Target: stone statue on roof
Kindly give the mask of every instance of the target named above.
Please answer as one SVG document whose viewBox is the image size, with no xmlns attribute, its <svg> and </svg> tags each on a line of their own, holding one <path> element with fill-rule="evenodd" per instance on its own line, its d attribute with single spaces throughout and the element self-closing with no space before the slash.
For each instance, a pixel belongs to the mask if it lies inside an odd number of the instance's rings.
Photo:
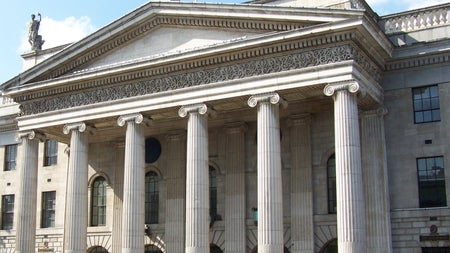
<svg viewBox="0 0 450 253">
<path fill-rule="evenodd" d="M 40 13 L 36 13 L 39 18 L 39 20 L 37 20 L 35 15 L 33 13 L 31 16 L 31 21 L 29 24 L 29 29 L 28 40 L 31 46 L 32 46 L 32 50 L 40 50 L 42 49 L 42 45 L 46 41 L 42 40 L 42 36 L 38 34 L 38 32 L 41 20 L 41 15 Z"/>
</svg>

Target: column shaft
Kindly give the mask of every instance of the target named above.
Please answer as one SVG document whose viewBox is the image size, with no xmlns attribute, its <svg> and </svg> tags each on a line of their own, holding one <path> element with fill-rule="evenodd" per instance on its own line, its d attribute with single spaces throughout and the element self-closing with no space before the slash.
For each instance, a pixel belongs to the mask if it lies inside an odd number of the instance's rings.
<svg viewBox="0 0 450 253">
<path fill-rule="evenodd" d="M 388 253 L 392 252 L 389 198 L 388 186 L 387 167 L 383 115 L 387 112 L 381 108 L 373 111 L 364 112 L 361 121 L 362 131 L 362 142 L 366 144 L 362 148 L 362 163 L 365 192 L 367 244 L 368 252 L 375 253 Z"/>
<path fill-rule="evenodd" d="M 291 252 L 296 253 L 313 253 L 314 251 L 313 207 L 312 174 L 311 145 L 310 115 L 306 114 L 304 115 L 296 115 L 290 118 L 291 128 L 290 127 L 291 157 L 291 220 L 292 242 L 292 247 Z"/>
<path fill-rule="evenodd" d="M 189 113 L 187 128 L 187 137 L 186 192 L 186 226 L 185 253 L 209 253 L 209 197 L 208 142 L 208 132 L 206 110 L 206 105 L 202 104 L 201 105 L 185 106 L 180 109 L 180 116 L 185 116 Z"/>
<path fill-rule="evenodd" d="M 134 114 L 119 117 L 118 122 L 119 126 L 127 125 L 126 130 L 124 169 L 122 225 L 122 253 L 127 253 L 144 252 L 144 230 L 145 218 L 144 214 L 145 188 L 145 144 L 143 127 L 139 124 L 143 122 L 143 116 L 140 114 Z"/>
<path fill-rule="evenodd" d="M 184 253 L 184 245 L 185 239 L 184 235 L 185 229 L 185 212 L 186 168 L 185 170 L 186 162 L 186 132 L 181 132 L 172 133 L 167 136 L 168 153 L 171 157 L 168 162 L 167 187 L 167 193 L 166 208 L 167 212 L 166 221 L 166 232 L 165 230 L 166 238 L 165 242 L 166 244 L 166 252 L 179 253 Z"/>
<path fill-rule="evenodd" d="M 225 130 L 227 135 L 226 142 L 226 184 L 225 215 L 225 253 L 245 253 L 246 247 L 245 206 L 245 132 L 247 128 L 245 124 L 238 122 L 239 123 L 228 124 Z"/>
<path fill-rule="evenodd" d="M 17 201 L 18 207 L 17 206 L 16 245 L 15 252 L 22 253 L 35 253 L 36 219 L 37 186 L 38 156 L 38 138 L 35 138 L 35 131 L 25 133 L 20 133 L 18 137 L 22 141 L 21 150 L 22 150 L 21 161 L 19 169 L 19 189 L 17 197 Z"/>
<path fill-rule="evenodd" d="M 64 134 L 71 133 L 68 172 L 66 199 L 64 237 L 64 253 L 82 253 L 86 252 L 87 242 L 88 204 L 88 198 L 87 194 L 88 186 L 88 136 L 86 132 L 86 125 L 83 123 L 78 123 L 74 124 L 64 126 Z"/>
<path fill-rule="evenodd" d="M 112 247 L 112 253 L 120 253 L 122 248 L 121 244 L 122 242 L 122 218 L 123 212 L 122 214 L 123 200 L 123 187 L 124 171 L 123 167 L 124 163 L 124 143 L 120 142 L 116 148 L 116 154 L 114 182 L 114 189 L 113 216 Z"/>
<path fill-rule="evenodd" d="M 356 93 L 359 89 L 359 85 L 357 83 L 345 84 L 336 87 L 331 94 L 326 92 L 330 86 L 325 87 L 325 95 L 334 95 L 335 144 L 336 162 L 336 179 L 337 201 L 337 216 L 338 252 L 354 253 L 362 253 L 366 252 L 365 216 L 364 198 L 361 163 L 361 151 L 357 99 Z"/>
<path fill-rule="evenodd" d="M 256 106 L 258 103 L 257 112 L 257 152 L 258 206 L 258 253 L 276 253 L 283 252 L 284 245 L 283 236 L 282 184 L 281 162 L 280 141 L 279 110 L 279 102 L 281 98 L 275 93 L 252 96 L 249 100 L 249 106 Z"/>
</svg>

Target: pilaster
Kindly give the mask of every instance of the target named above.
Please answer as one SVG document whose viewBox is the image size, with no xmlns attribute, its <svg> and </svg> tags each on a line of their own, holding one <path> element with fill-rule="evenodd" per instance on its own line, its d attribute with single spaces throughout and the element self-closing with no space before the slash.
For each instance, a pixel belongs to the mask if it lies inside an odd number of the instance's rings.
<svg viewBox="0 0 450 253">
<path fill-rule="evenodd" d="M 184 246 L 185 238 L 184 234 L 185 230 L 185 201 L 186 179 L 186 172 L 185 168 L 186 164 L 186 131 L 176 131 L 174 132 L 170 132 L 166 137 L 168 152 L 172 158 L 168 160 L 167 167 L 167 193 L 166 208 L 167 212 L 165 228 L 166 240 L 165 239 L 166 247 L 166 252 L 180 253 L 184 253 Z"/>
<path fill-rule="evenodd" d="M 366 252 L 365 214 L 363 186 L 361 163 L 361 151 L 358 112 L 357 98 L 356 94 L 360 91 L 360 87 L 358 83 L 354 81 L 332 84 L 327 85 L 324 89 L 325 96 L 333 96 L 334 102 L 335 142 L 336 166 L 337 215 L 338 252 L 355 253 L 362 253 Z"/>
<path fill-rule="evenodd" d="M 209 252 L 209 186 L 208 153 L 208 128 L 207 113 L 208 109 L 205 104 L 196 104 L 181 107 L 179 111 L 179 116 L 182 117 L 189 115 L 187 126 L 187 151 L 186 166 L 186 214 L 185 253 L 205 253 Z"/>
<path fill-rule="evenodd" d="M 71 134 L 70 143 L 70 150 L 67 180 L 66 202 L 65 215 L 64 238 L 64 252 L 69 253 L 82 253 L 86 252 L 87 239 L 88 207 L 88 194 L 87 196 L 88 184 L 88 132 L 92 132 L 93 128 L 82 122 L 65 125 L 63 129 L 64 134 Z"/>
<path fill-rule="evenodd" d="M 36 224 L 37 186 L 38 158 L 38 145 L 40 140 L 45 140 L 44 136 L 34 131 L 27 132 L 22 132 L 18 134 L 18 140 L 22 142 L 20 149 L 22 153 L 21 158 L 22 160 L 19 169 L 19 189 L 17 197 L 17 208 L 16 241 L 15 252 L 24 253 L 35 253 L 35 247 Z"/>
<path fill-rule="evenodd" d="M 144 214 L 145 192 L 145 147 L 144 132 L 141 123 L 146 121 L 142 114 L 137 113 L 135 114 L 123 115 L 118 118 L 117 123 L 120 127 L 126 125 L 125 153 L 124 162 L 123 202 L 122 217 L 122 253 L 144 252 L 144 230 L 145 218 Z"/>
<path fill-rule="evenodd" d="M 302 114 L 300 115 L 294 115 L 290 117 L 288 123 L 290 127 L 291 171 L 291 227 L 292 245 L 291 252 L 296 253 L 314 253 L 313 199 L 312 178 L 311 137 L 311 116 L 308 114 Z"/>
<path fill-rule="evenodd" d="M 279 111 L 279 104 L 286 106 L 286 102 L 276 93 L 268 93 L 251 96 L 247 102 L 250 107 L 257 107 L 257 152 L 258 206 L 258 253 L 276 253 L 283 252 L 284 244 L 283 236 L 282 183 L 280 140 Z"/>
<path fill-rule="evenodd" d="M 246 247 L 245 206 L 245 159 L 246 155 L 245 148 L 245 133 L 248 127 L 244 122 L 236 122 L 225 125 L 226 141 L 226 153 L 225 164 L 227 172 L 225 182 L 226 187 L 225 212 L 225 253 L 245 253 Z"/>
<path fill-rule="evenodd" d="M 375 110 L 363 112 L 361 122 L 361 140 L 366 144 L 362 146 L 362 170 L 364 183 L 366 212 L 366 218 L 367 246 L 368 252 L 375 253 L 388 253 L 392 252 L 392 247 L 389 198 L 387 165 L 385 136 L 384 129 L 384 116 L 388 111 L 384 108 L 380 108 Z"/>
</svg>

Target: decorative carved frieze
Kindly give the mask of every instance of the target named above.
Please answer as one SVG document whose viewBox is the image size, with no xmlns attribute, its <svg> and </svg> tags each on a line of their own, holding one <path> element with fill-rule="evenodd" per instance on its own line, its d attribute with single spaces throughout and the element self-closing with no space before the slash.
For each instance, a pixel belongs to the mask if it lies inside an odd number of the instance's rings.
<svg viewBox="0 0 450 253">
<path fill-rule="evenodd" d="M 287 55 L 283 55 L 274 57 L 257 59 L 251 61 L 236 63 L 232 65 L 223 66 L 189 72 L 178 73 L 168 76 L 158 77 L 151 79 L 140 81 L 136 81 L 123 77 L 125 83 L 119 86 L 113 86 L 75 92 L 62 94 L 61 96 L 53 97 L 46 97 L 43 99 L 23 98 L 21 110 L 24 115 L 28 115 L 97 103 L 150 94 L 219 82 L 233 80 L 302 68 L 352 60 L 363 66 L 371 66 L 367 69 L 372 76 L 379 76 L 379 70 L 369 60 L 364 54 L 351 44 L 347 44 L 324 48 L 318 48 L 307 51 L 303 50 Z M 93 87 L 102 85 L 105 81 L 98 81 L 99 83 L 92 84 Z M 155 76 L 163 73 L 154 73 Z M 115 80 L 118 82 L 122 80 Z"/>
</svg>

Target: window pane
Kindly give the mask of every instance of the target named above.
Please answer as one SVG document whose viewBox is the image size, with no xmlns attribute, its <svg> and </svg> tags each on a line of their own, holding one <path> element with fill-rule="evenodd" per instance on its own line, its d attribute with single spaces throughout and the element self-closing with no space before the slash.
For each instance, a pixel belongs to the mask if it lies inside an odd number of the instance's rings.
<svg viewBox="0 0 450 253">
<path fill-rule="evenodd" d="M 328 197 L 328 212 L 332 214 L 336 213 L 337 198 L 336 195 L 336 171 L 335 160 L 335 156 L 334 154 L 328 159 L 327 164 L 327 177 Z"/>
<path fill-rule="evenodd" d="M 422 110 L 430 110 L 431 108 L 431 100 L 429 99 L 425 99 L 423 100 L 422 101 Z"/>
<path fill-rule="evenodd" d="M 439 121 L 441 120 L 440 115 L 440 110 L 438 109 L 436 110 L 432 110 L 432 113 L 433 121 Z"/>
<path fill-rule="evenodd" d="M 421 112 L 416 112 L 415 115 L 415 121 L 416 123 L 420 123 L 424 122 L 423 115 L 423 113 Z"/>
<path fill-rule="evenodd" d="M 2 198 L 2 224 L 1 229 L 4 230 L 9 230 L 13 228 L 14 210 L 14 195 L 3 195 Z"/>
<path fill-rule="evenodd" d="M 53 165 L 57 163 L 57 157 L 58 143 L 54 140 L 46 140 L 45 145 L 45 149 L 44 166 L 49 166 Z"/>
<path fill-rule="evenodd" d="M 148 172 L 145 177 L 145 224 L 154 224 L 158 223 L 159 217 L 159 176 L 154 172 Z"/>
<path fill-rule="evenodd" d="M 56 204 L 55 202 L 56 198 L 56 194 L 55 190 L 50 192 L 43 192 L 42 199 L 42 212 L 41 227 L 43 228 L 54 227 L 55 225 L 55 208 Z"/>
<path fill-rule="evenodd" d="M 431 111 L 424 111 L 423 114 L 423 121 L 426 122 L 430 122 L 432 120 L 432 116 Z"/>
<path fill-rule="evenodd" d="M 433 97 L 438 97 L 439 95 L 438 86 L 432 86 L 429 88 L 430 94 L 430 96 Z"/>
<path fill-rule="evenodd" d="M 209 169 L 209 179 L 210 187 L 209 185 L 210 203 L 210 217 L 211 219 L 215 219 L 217 215 L 217 172 L 215 168 L 210 166 Z"/>
<path fill-rule="evenodd" d="M 92 185 L 91 200 L 91 226 L 101 226 L 106 225 L 106 181 L 104 177 L 100 176 L 94 180 Z"/>
<path fill-rule="evenodd" d="M 439 92 L 437 84 L 432 86 L 417 88 L 412 89 L 413 96 L 413 103 L 414 115 L 415 123 L 423 123 L 427 122 L 440 121 L 439 100 Z"/>
<path fill-rule="evenodd" d="M 17 148 L 17 145 L 9 145 L 5 146 L 5 155 L 4 166 L 4 170 L 7 171 L 14 170 L 16 167 Z"/>
<path fill-rule="evenodd" d="M 438 157 L 420 158 L 417 159 L 417 165 L 419 181 L 419 195 L 420 207 L 435 207 L 446 206 L 446 201 L 445 180 L 443 159 L 442 155 Z"/>
</svg>

